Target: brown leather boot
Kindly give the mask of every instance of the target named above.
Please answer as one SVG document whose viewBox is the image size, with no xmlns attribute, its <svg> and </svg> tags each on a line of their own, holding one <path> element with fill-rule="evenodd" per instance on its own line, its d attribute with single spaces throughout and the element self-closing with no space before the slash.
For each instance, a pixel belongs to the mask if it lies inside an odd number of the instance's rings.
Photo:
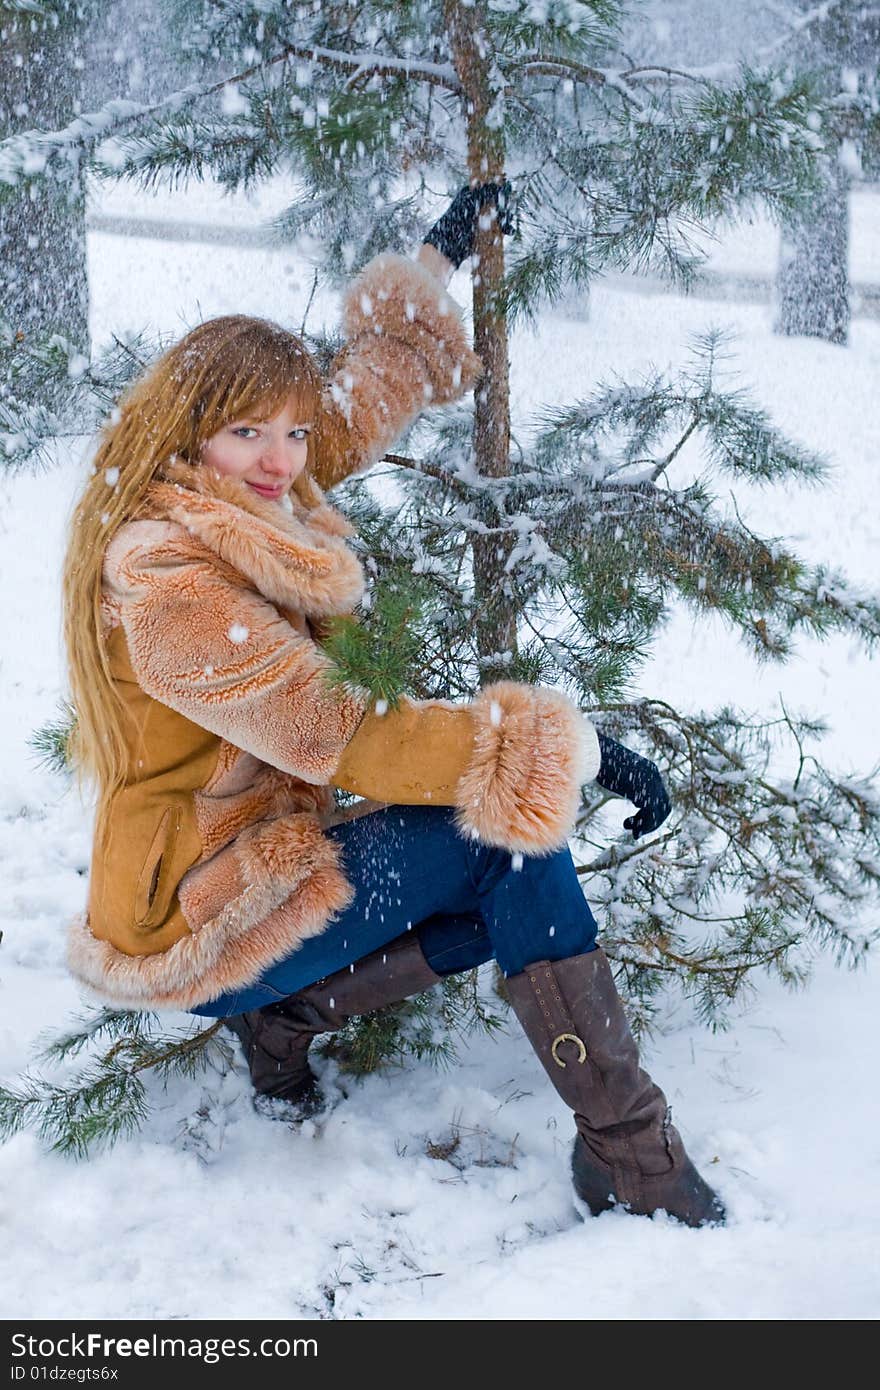
<svg viewBox="0 0 880 1390">
<path fill-rule="evenodd" d="M 363 1015 L 423 992 L 441 980 L 424 958 L 416 932 L 408 932 L 368 956 L 339 971 L 274 1004 L 225 1019 L 225 1024 L 240 1038 L 257 1094 L 295 1104 L 304 1116 L 320 1108 L 320 1094 L 306 1054 L 314 1036 L 339 1029 L 353 1016 Z"/>
<path fill-rule="evenodd" d="M 690 1227 L 724 1223 L 725 1207 L 689 1160 L 662 1092 L 639 1066 L 638 1053 L 604 952 L 600 949 L 555 962 L 541 961 L 505 981 L 506 992 L 528 1038 L 560 1096 L 574 1110 L 577 1134 L 572 1155 L 572 1173 L 576 1195 L 593 1216 L 620 1204 L 633 1213 L 649 1215 L 660 1208 Z"/>
</svg>

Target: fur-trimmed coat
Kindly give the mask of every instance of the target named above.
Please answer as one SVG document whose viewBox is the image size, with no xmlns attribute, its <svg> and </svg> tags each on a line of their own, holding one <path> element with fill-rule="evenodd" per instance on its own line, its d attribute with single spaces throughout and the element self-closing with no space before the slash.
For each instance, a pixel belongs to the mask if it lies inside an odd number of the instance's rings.
<svg viewBox="0 0 880 1390">
<path fill-rule="evenodd" d="M 562 845 L 572 828 L 581 786 L 599 770 L 598 742 L 592 727 L 562 693 L 502 680 L 467 704 L 403 699 L 398 709 L 378 715 L 359 691 L 331 686 L 322 675 L 330 663 L 313 636 L 319 620 L 355 609 L 364 589 L 364 572 L 345 542 L 353 528 L 324 498 L 323 490 L 376 461 L 427 405 L 451 402 L 471 387 L 481 371 L 456 307 L 435 278 L 415 261 L 385 252 L 370 263 L 349 288 L 342 307 L 347 346 L 334 364 L 324 392 L 313 475 L 296 479 L 286 506 L 257 497 L 243 482 L 177 460 L 158 472 L 136 517 L 121 527 L 107 548 L 103 571 L 105 634 L 112 673 L 132 728 L 125 785 L 98 809 L 87 910 L 70 925 L 68 960 L 74 975 L 112 1004 L 142 1009 L 191 1008 L 256 981 L 264 970 L 324 928 L 354 895 L 326 827 L 334 820 L 334 786 L 382 803 L 454 805 L 460 830 L 516 852 L 546 853 Z"/>
</svg>

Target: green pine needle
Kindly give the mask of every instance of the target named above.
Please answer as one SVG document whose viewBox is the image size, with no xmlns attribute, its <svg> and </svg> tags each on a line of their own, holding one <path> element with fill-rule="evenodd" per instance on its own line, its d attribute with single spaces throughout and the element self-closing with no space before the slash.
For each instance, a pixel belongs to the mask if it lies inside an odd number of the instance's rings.
<svg viewBox="0 0 880 1390">
<path fill-rule="evenodd" d="M 321 639 L 323 648 L 334 664 L 327 676 L 329 684 L 354 686 L 366 691 L 373 700 L 384 700 L 391 709 L 397 709 L 402 692 L 411 688 L 425 644 L 427 620 L 425 606 L 431 587 L 425 579 L 408 573 L 398 566 L 387 572 L 377 585 L 369 608 L 361 618 L 337 617 L 327 623 Z"/>
<path fill-rule="evenodd" d="M 64 774 L 70 772 L 70 742 L 75 724 L 76 716 L 72 704 L 63 701 L 61 717 L 45 724 L 35 731 L 28 740 L 28 744 L 38 756 L 39 763 L 55 773 Z"/>
<path fill-rule="evenodd" d="M 99 1148 L 107 1148 L 138 1131 L 146 1121 L 150 1107 L 142 1076 L 152 1070 L 165 1086 L 178 1077 L 193 1077 L 210 1065 L 231 1060 L 231 1049 L 219 1035 L 220 1021 L 194 1033 L 168 1034 L 149 1031 L 155 1015 L 105 1008 L 77 1018 L 70 1028 L 44 1040 L 38 1055 L 42 1060 L 60 1062 L 75 1058 L 100 1039 L 111 1042 L 102 1054 L 91 1053 L 82 1068 L 66 1084 L 27 1073 L 18 1088 L 0 1088 L 0 1143 L 31 1126 L 50 1149 L 74 1158 L 85 1158 Z"/>
</svg>

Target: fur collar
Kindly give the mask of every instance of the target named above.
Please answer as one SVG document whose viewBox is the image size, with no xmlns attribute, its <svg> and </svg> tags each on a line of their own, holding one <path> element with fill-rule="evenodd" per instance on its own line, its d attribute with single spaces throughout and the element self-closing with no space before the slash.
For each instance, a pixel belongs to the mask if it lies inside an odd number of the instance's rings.
<svg viewBox="0 0 880 1390">
<path fill-rule="evenodd" d="M 282 504 L 258 497 L 239 480 L 221 475 L 211 469 L 177 460 L 165 464 L 148 490 L 140 517 L 169 519 L 181 525 L 256 586 L 257 590 L 274 603 L 304 612 L 308 616 L 321 617 L 352 611 L 362 596 L 365 582 L 362 566 L 344 542 L 356 531 L 342 514 L 328 504 L 316 482 L 302 475 Z"/>
</svg>

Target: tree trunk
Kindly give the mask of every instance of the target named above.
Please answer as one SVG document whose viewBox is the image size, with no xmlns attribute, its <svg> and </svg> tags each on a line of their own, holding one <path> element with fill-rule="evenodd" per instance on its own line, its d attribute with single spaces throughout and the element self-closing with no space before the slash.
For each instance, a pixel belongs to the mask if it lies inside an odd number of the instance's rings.
<svg viewBox="0 0 880 1390">
<path fill-rule="evenodd" d="M 0 201 L 0 314 L 14 330 L 29 336 L 53 330 L 72 340 L 81 351 L 88 352 L 88 291 L 86 259 L 84 186 L 78 159 L 73 153 L 61 176 L 50 176 Z M 73 12 L 55 27 L 24 12 L 16 16 L 5 10 L 0 0 L 0 138 L 34 129 L 57 129 L 71 122 L 78 112 L 81 91 L 80 30 Z"/>
<path fill-rule="evenodd" d="M 836 344 L 847 343 L 849 320 L 848 243 L 849 237 L 848 178 L 836 163 L 832 177 L 804 220 L 783 234 L 777 283 L 778 315 L 775 330 L 783 334 L 817 337 Z"/>
<path fill-rule="evenodd" d="M 488 228 L 478 230 L 473 288 L 474 347 L 487 369 L 475 391 L 474 445 L 477 471 L 495 479 L 510 472 L 509 366 L 506 321 L 497 308 L 504 274 L 503 238 L 496 219 Z M 502 135 L 487 119 L 497 96 L 490 78 L 491 51 L 485 27 L 483 0 L 467 6 L 456 0 L 446 0 L 445 14 L 455 68 L 463 88 L 468 148 L 468 165 L 471 184 L 504 180 L 505 153 Z M 505 655 L 516 653 L 516 615 L 505 567 L 514 540 L 511 536 L 477 535 L 472 542 L 476 609 L 475 628 L 481 685 L 510 674 Z M 489 528 L 497 528 L 498 518 L 490 503 L 485 507 L 481 518 Z"/>
</svg>

